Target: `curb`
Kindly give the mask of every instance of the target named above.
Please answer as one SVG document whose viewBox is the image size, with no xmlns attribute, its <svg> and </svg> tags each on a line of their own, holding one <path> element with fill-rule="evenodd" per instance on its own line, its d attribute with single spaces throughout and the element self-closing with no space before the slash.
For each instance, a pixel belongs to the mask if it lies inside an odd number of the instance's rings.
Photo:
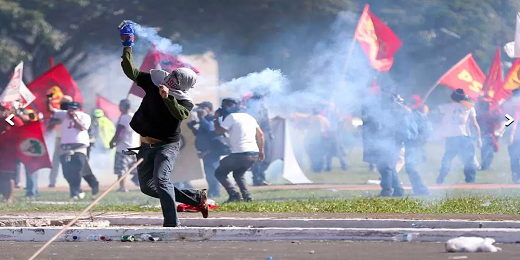
<svg viewBox="0 0 520 260">
<path fill-rule="evenodd" d="M 455 220 L 416 220 L 394 219 L 284 219 L 262 218 L 210 218 L 206 219 L 188 218 L 180 219 L 182 225 L 193 227 L 253 227 L 257 228 L 270 227 L 291 228 L 295 227 L 302 228 L 420 228 L 443 229 L 478 228 L 520 228 L 520 221 L 477 221 Z M 96 217 L 97 220 L 102 220 L 109 221 L 111 225 L 121 226 L 140 225 L 144 226 L 149 225 L 157 225 L 162 226 L 164 219 L 157 217 L 137 217 L 129 216 L 127 217 Z"/>
<path fill-rule="evenodd" d="M 159 228 L 72 228 L 68 230 L 55 241 L 66 241 L 73 236 L 77 236 L 76 242 L 87 242 L 89 235 L 101 235 L 118 242 L 123 235 L 132 235 L 138 238 L 145 234 L 149 234 L 163 241 L 238 241 L 309 240 L 339 240 L 362 241 L 392 241 L 395 236 L 404 234 L 417 233 L 417 237 L 412 241 L 421 242 L 444 242 L 453 237 L 466 236 L 489 237 L 493 238 L 499 243 L 515 243 L 520 241 L 520 229 L 401 229 L 397 228 L 377 229 L 319 228 L 242 228 L 235 227 L 230 228 Z M 46 242 L 59 231 L 62 227 L 40 228 L 10 228 L 2 227 L 0 231 L 0 241 L 33 242 Z"/>
</svg>

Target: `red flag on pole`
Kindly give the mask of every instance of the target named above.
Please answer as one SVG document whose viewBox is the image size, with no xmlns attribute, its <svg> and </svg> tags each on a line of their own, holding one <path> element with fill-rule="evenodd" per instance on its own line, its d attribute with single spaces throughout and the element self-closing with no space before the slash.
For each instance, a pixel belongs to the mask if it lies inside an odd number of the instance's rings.
<svg viewBox="0 0 520 260">
<path fill-rule="evenodd" d="M 13 131 L 8 131 L 4 134 L 0 136 L 0 171 L 15 172 L 15 161 L 20 160 L 25 166 L 27 170 L 31 173 L 44 168 L 52 168 L 52 165 L 43 134 L 44 126 L 41 121 L 37 121 L 18 127 Z"/>
<path fill-rule="evenodd" d="M 454 90 L 459 88 L 464 90 L 465 92 L 472 100 L 476 101 L 482 92 L 483 84 L 486 78 L 484 74 L 472 56 L 472 52 L 466 56 L 449 70 L 439 79 L 439 84 L 445 85 L 449 88 Z"/>
<path fill-rule="evenodd" d="M 50 56 L 49 59 L 50 66 L 51 68 L 55 66 L 55 62 L 53 56 Z"/>
<path fill-rule="evenodd" d="M 96 108 L 103 110 L 106 117 L 115 122 L 118 120 L 121 114 L 120 110 L 118 105 L 114 104 L 105 98 L 97 94 L 96 95 Z"/>
<path fill-rule="evenodd" d="M 145 58 L 140 68 L 140 70 L 144 72 L 148 72 L 152 69 L 161 69 L 165 70 L 169 72 L 177 68 L 186 67 L 191 69 L 199 74 L 198 70 L 192 66 L 179 60 L 175 55 L 170 54 L 159 51 L 153 47 L 152 47 L 145 57 Z M 129 92 L 129 93 L 140 97 L 144 97 L 145 92 L 134 82 Z"/>
<path fill-rule="evenodd" d="M 403 43 L 396 34 L 383 22 L 369 10 L 369 6 L 367 3 L 361 16 L 356 29 L 354 37 L 358 40 L 365 53 L 369 59 L 372 67 L 379 71 L 389 71 L 393 64 L 395 55 Z"/>
<path fill-rule="evenodd" d="M 27 87 L 33 93 L 36 98 L 33 104 L 39 112 L 43 114 L 45 118 L 50 117 L 50 115 L 46 107 L 46 95 L 52 93 L 52 104 L 55 108 L 59 108 L 60 102 L 64 95 L 71 96 L 75 102 L 83 103 L 83 99 L 80 90 L 72 77 L 63 64 L 59 64 L 52 68 L 30 83 Z"/>
<path fill-rule="evenodd" d="M 483 93 L 488 96 L 492 98 L 494 97 L 498 90 L 502 87 L 502 83 L 503 79 L 502 77 L 501 58 L 500 51 L 501 53 L 500 47 L 497 47 L 494 59 L 487 76 L 485 81 L 483 85 Z"/>
<path fill-rule="evenodd" d="M 504 103 L 508 99 L 512 93 L 512 90 L 516 89 L 520 87 L 520 59 L 516 59 L 511 67 L 508 72 L 503 83 L 499 89 L 496 92 L 493 98 L 496 104 L 500 105 Z"/>
</svg>

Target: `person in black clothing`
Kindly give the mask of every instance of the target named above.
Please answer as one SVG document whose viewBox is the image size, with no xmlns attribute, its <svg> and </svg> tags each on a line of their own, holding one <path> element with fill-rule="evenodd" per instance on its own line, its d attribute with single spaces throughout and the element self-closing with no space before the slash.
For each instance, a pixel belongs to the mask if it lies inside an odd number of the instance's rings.
<svg viewBox="0 0 520 260">
<path fill-rule="evenodd" d="M 265 96 L 259 93 L 255 93 L 249 97 L 245 99 L 246 112 L 255 118 L 265 135 L 265 140 L 264 147 L 266 156 L 267 156 L 265 160 L 256 162 L 252 167 L 251 171 L 253 176 L 253 186 L 263 186 L 270 185 L 270 183 L 266 181 L 265 171 L 266 171 L 270 164 L 270 159 L 269 157 L 271 145 L 274 138 L 270 126 L 270 121 L 268 111 L 265 105 L 264 97 Z"/>
<path fill-rule="evenodd" d="M 197 76 L 195 72 L 188 68 L 178 68 L 169 73 L 167 71 L 154 69 L 149 72 L 142 72 L 135 67 L 132 56 L 132 47 L 134 38 L 133 23 L 129 21 L 123 21 L 118 27 L 123 45 L 122 66 L 125 75 L 145 91 L 145 95 L 138 109 L 135 113 L 130 123 L 131 128 L 141 136 L 141 146 L 137 148 L 129 148 L 127 154 L 131 150 L 138 150 L 137 159 L 143 159 L 142 163 L 137 167 L 141 191 L 145 194 L 160 199 L 164 219 L 163 227 L 176 227 L 180 225 L 175 204 L 175 201 L 196 207 L 200 210 L 204 218 L 208 218 L 207 191 L 203 190 L 177 189 L 170 181 L 170 177 L 174 164 L 180 153 L 180 143 L 181 121 L 190 118 L 190 112 L 194 106 L 193 102 L 188 92 L 195 84 Z"/>
<path fill-rule="evenodd" d="M 215 175 L 215 171 L 219 165 L 220 157 L 230 153 L 229 147 L 224 144 L 222 135 L 216 135 L 215 128 L 213 122 L 214 118 L 213 105 L 211 102 L 206 101 L 197 105 L 198 107 L 197 114 L 199 121 L 193 120 L 188 124 L 188 126 L 195 136 L 195 146 L 198 152 L 199 156 L 203 161 L 205 176 L 209 187 L 208 194 L 209 197 L 220 197 L 220 184 Z M 194 127 L 198 124 L 198 128 Z"/>
</svg>

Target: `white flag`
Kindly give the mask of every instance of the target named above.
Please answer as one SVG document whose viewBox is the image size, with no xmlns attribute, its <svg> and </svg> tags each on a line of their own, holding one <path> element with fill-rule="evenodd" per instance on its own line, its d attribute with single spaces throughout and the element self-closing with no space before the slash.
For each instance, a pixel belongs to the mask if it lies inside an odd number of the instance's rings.
<svg viewBox="0 0 520 260">
<path fill-rule="evenodd" d="M 520 58 L 520 11 L 517 15 L 516 20 L 516 29 L 515 36 L 514 53 L 514 58 Z"/>
<path fill-rule="evenodd" d="M 20 84 L 20 94 L 21 98 L 20 102 L 20 106 L 23 108 L 27 107 L 27 106 L 33 102 L 36 98 L 32 92 L 28 89 L 22 80 Z"/>
<path fill-rule="evenodd" d="M 504 47 L 504 49 L 509 58 L 514 58 L 515 56 L 515 42 L 511 42 L 507 43 Z"/>
<path fill-rule="evenodd" d="M 15 67 L 13 75 L 7 86 L 0 97 L 0 102 L 6 102 L 18 101 L 20 98 L 20 86 L 22 81 L 23 69 L 23 62 L 19 62 L 21 63 L 19 64 Z"/>
</svg>

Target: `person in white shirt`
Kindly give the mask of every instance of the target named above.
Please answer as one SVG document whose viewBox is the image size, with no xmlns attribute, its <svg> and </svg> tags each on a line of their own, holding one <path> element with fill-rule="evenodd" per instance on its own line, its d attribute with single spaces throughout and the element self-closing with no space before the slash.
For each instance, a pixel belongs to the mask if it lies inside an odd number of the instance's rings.
<svg viewBox="0 0 520 260">
<path fill-rule="evenodd" d="M 121 113 L 117 126 L 115 135 L 110 144 L 110 148 L 116 148 L 116 151 L 114 167 L 114 173 L 121 179 L 122 175 L 132 166 L 137 162 L 136 157 L 134 156 L 124 154 L 123 152 L 132 147 L 136 147 L 140 146 L 140 136 L 129 126 L 134 114 L 130 112 L 131 104 L 127 98 L 120 101 L 119 106 Z M 132 181 L 139 186 L 137 168 L 132 172 L 133 176 Z M 121 180 L 119 190 L 121 192 L 127 192 L 125 180 Z"/>
<path fill-rule="evenodd" d="M 48 128 L 49 130 L 54 129 L 55 133 L 55 142 L 54 153 L 52 159 L 52 164 L 53 166 L 50 173 L 49 178 L 49 188 L 53 188 L 57 186 L 56 185 L 60 164 L 60 157 L 62 152 L 61 149 L 61 126 L 56 126 L 61 124 L 60 120 L 56 118 L 52 118 L 49 123 Z M 72 96 L 65 95 L 60 102 L 60 110 L 67 110 L 68 103 L 73 102 Z"/>
<path fill-rule="evenodd" d="M 89 115 L 81 111 L 81 105 L 77 102 L 70 102 L 67 106 L 68 110 L 60 110 L 53 107 L 51 100 L 52 97 L 48 96 L 47 103 L 47 108 L 53 117 L 61 120 L 61 146 L 62 152 L 60 159 L 64 176 L 70 187 L 70 197 L 73 199 L 83 199 L 85 195 L 81 188 L 81 181 L 83 176 L 92 188 L 92 194 L 95 195 L 99 192 L 99 185 L 94 175 L 82 176 L 84 172 L 87 163 L 87 148 L 90 144 L 88 132 L 91 123 L 91 119 Z"/>
<path fill-rule="evenodd" d="M 265 157 L 264 150 L 264 134 L 254 117 L 246 113 L 240 112 L 237 100 L 227 98 L 222 101 L 222 107 L 216 111 L 214 123 L 217 136 L 226 133 L 229 135 L 231 150 L 231 154 L 220 161 L 219 166 L 215 172 L 215 176 L 230 195 L 227 202 L 248 201 L 253 201 L 247 186 L 244 176 L 247 170 L 257 161 L 263 161 Z M 240 194 L 235 188 L 228 178 L 229 172 L 233 172 L 233 176 L 240 190 Z M 222 124 L 219 123 L 219 117 L 222 117 Z"/>
<path fill-rule="evenodd" d="M 446 139 L 445 144 L 445 152 L 442 160 L 442 164 L 439 175 L 437 179 L 437 184 L 443 184 L 445 178 L 449 173 L 453 159 L 459 155 L 464 165 L 465 182 L 470 183 L 475 182 L 477 167 L 474 160 L 475 154 L 475 149 L 471 135 L 469 125 L 472 125 L 476 131 L 478 148 L 481 148 L 482 143 L 480 129 L 476 117 L 476 111 L 469 99 L 462 89 L 457 89 L 452 93 L 451 98 L 454 102 L 439 106 L 440 113 L 443 114 L 443 123 L 441 129 L 443 135 Z"/>
</svg>

